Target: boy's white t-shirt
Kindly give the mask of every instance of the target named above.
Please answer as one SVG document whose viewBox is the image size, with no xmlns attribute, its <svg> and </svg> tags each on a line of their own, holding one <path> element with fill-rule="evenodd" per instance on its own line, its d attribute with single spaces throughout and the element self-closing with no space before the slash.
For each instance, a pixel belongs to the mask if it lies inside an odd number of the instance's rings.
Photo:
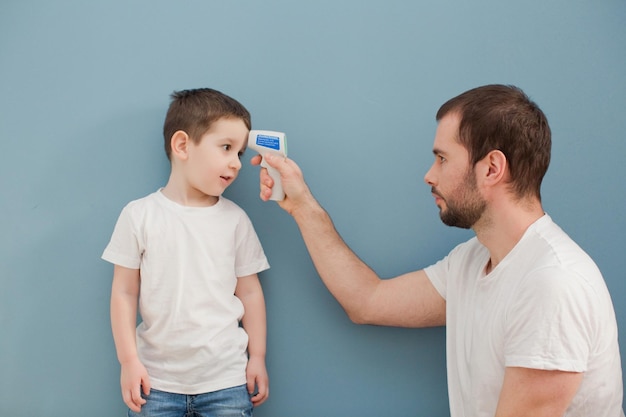
<svg viewBox="0 0 626 417">
<path fill-rule="evenodd" d="M 110 241 L 101 258 L 114 264 L 133 269 L 140 269 L 141 278 L 139 308 L 142 321 L 137 328 L 137 347 L 140 360 L 147 369 L 152 387 L 164 391 L 189 395 L 210 392 L 246 383 L 247 350 L 248 336 L 239 324 L 244 312 L 243 304 L 234 294 L 237 278 L 255 274 L 270 267 L 255 231 L 246 213 L 232 201 L 222 197 L 212 207 L 186 207 L 169 200 L 160 190 L 125 206 L 120 216 Z"/>
<path fill-rule="evenodd" d="M 610 296 L 600 272 L 590 257 L 555 224 L 548 215 L 544 215 L 530 227 L 512 251 L 486 276 L 485 269 L 490 256 L 488 250 L 475 238 L 456 247 L 447 257 L 424 270 L 433 284 L 446 301 L 447 355 L 449 398 L 452 417 L 494 417 L 506 367 L 521 367 L 546 370 L 584 372 L 582 383 L 564 417 L 622 417 L 622 379 L 616 320 Z"/>
</svg>

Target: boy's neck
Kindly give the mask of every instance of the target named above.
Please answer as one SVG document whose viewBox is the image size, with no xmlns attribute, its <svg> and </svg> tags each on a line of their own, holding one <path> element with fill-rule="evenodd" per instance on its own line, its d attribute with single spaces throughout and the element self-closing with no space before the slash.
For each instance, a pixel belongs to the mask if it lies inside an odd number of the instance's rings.
<svg viewBox="0 0 626 417">
<path fill-rule="evenodd" d="M 174 178 L 175 177 L 171 175 L 165 187 L 163 187 L 161 191 L 165 197 L 181 205 L 191 207 L 207 207 L 215 205 L 218 201 L 220 197 L 207 195 L 185 183 L 181 183 Z"/>
</svg>

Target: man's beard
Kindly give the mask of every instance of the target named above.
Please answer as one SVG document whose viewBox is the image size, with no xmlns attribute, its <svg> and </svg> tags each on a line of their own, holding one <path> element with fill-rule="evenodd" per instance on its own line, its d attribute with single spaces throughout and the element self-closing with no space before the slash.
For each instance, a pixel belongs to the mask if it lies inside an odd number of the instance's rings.
<svg viewBox="0 0 626 417">
<path fill-rule="evenodd" d="M 440 209 L 440 217 L 443 223 L 449 226 L 457 227 L 467 229 L 471 228 L 482 216 L 486 208 L 486 202 L 479 194 L 473 170 L 470 170 L 463 181 L 450 195 L 449 199 L 445 199 L 446 208 Z M 433 187 L 433 193 L 443 198 Z"/>
</svg>

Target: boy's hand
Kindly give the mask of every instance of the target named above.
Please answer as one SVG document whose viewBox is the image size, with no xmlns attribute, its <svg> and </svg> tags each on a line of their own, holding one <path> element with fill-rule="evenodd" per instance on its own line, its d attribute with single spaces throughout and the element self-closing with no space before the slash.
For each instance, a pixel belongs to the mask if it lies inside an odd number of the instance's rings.
<svg viewBox="0 0 626 417">
<path fill-rule="evenodd" d="M 139 413 L 142 405 L 143 405 L 147 402 L 141 395 L 142 388 L 146 396 L 150 394 L 150 383 L 148 374 L 146 369 L 138 359 L 137 359 L 123 363 L 121 367 L 121 387 L 123 402 L 134 412 Z"/>
<path fill-rule="evenodd" d="M 250 398 L 255 408 L 265 402 L 269 396 L 269 379 L 266 368 L 264 358 L 252 356 L 249 359 L 246 371 L 248 392 L 252 395 L 255 391 L 255 386 L 258 392 Z"/>
</svg>

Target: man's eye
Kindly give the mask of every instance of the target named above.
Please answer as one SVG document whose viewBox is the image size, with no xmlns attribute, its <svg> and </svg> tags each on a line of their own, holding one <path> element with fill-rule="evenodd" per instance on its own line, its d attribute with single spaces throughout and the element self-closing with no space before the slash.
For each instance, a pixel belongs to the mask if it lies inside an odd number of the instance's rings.
<svg viewBox="0 0 626 417">
<path fill-rule="evenodd" d="M 446 158 L 440 155 L 438 157 L 440 163 L 442 163 L 446 161 Z"/>
</svg>

